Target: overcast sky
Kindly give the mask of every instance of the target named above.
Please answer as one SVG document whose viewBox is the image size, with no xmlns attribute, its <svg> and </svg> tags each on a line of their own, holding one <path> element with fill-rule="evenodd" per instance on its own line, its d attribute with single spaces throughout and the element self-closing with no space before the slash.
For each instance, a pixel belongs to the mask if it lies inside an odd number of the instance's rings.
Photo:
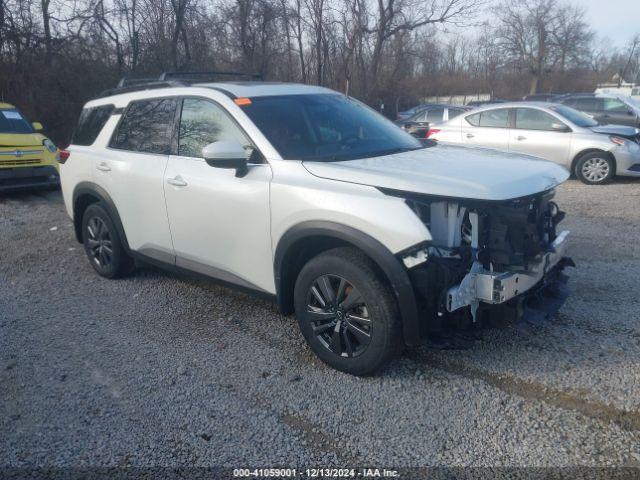
<svg viewBox="0 0 640 480">
<path fill-rule="evenodd" d="M 617 47 L 622 47 L 633 34 L 640 31 L 640 0 L 580 0 L 576 3 L 582 4 L 587 10 L 587 17 L 590 22 L 592 27 L 596 32 L 600 38 L 609 37 Z"/>
<path fill-rule="evenodd" d="M 632 36 L 636 33 L 640 33 L 640 0 L 564 0 L 574 4 L 583 5 L 586 11 L 586 18 L 597 35 L 599 41 L 609 38 L 613 47 L 624 47 Z M 501 0 L 493 0 L 480 17 L 481 21 L 486 20 L 490 21 L 495 20 L 495 7 Z M 456 29 L 452 27 L 451 32 L 459 33 Z"/>
</svg>

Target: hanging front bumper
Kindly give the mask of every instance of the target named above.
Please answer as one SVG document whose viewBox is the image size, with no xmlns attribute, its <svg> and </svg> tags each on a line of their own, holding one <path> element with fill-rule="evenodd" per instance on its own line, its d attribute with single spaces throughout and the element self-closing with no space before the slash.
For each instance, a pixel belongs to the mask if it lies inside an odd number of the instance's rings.
<svg viewBox="0 0 640 480">
<path fill-rule="evenodd" d="M 448 312 L 452 312 L 466 306 L 477 306 L 481 302 L 488 304 L 501 304 L 526 293 L 542 282 L 544 283 L 551 271 L 566 264 L 571 265 L 572 261 L 565 256 L 569 231 L 561 231 L 553 242 L 548 251 L 544 253 L 539 261 L 534 264 L 529 264 L 526 270 L 495 272 L 485 270 L 479 262 L 474 262 L 470 271 L 463 279 L 460 284 L 450 288 L 447 293 L 445 306 Z"/>
</svg>

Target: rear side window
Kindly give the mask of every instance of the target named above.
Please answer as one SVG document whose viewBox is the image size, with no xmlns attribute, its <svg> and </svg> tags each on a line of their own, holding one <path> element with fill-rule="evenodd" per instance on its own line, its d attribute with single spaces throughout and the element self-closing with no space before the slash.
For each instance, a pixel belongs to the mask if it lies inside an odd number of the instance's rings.
<svg viewBox="0 0 640 480">
<path fill-rule="evenodd" d="M 471 125 L 483 127 L 504 128 L 508 128 L 508 123 L 509 109 L 503 108 L 504 109 L 489 110 L 464 117 Z"/>
<path fill-rule="evenodd" d="M 487 127 L 506 128 L 508 125 L 508 117 L 509 109 L 498 109 L 496 110 L 490 110 L 482 112 L 481 111 L 480 124 L 481 127 Z"/>
<path fill-rule="evenodd" d="M 451 119 L 452 119 L 464 113 L 464 110 L 460 109 L 450 108 L 448 112 L 448 118 Z"/>
<path fill-rule="evenodd" d="M 84 108 L 81 113 L 78 124 L 74 133 L 71 142 L 74 145 L 88 146 L 93 144 L 102 129 L 114 110 L 114 105 L 103 105 L 98 107 Z"/>
<path fill-rule="evenodd" d="M 176 98 L 164 98 L 138 101 L 130 103 L 118 126 L 116 131 L 110 142 L 110 147 L 120 149 L 146 153 L 165 154 L 171 153 L 173 130 L 177 102 Z"/>
<path fill-rule="evenodd" d="M 430 122 L 439 122 L 443 120 L 444 112 L 444 108 L 436 108 L 428 111 L 427 116 L 427 121 Z"/>
</svg>

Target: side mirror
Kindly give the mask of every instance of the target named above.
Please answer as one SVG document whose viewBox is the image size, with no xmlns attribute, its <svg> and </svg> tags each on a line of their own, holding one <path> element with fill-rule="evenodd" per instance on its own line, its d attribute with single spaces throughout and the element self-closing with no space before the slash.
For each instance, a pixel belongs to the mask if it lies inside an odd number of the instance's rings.
<svg viewBox="0 0 640 480">
<path fill-rule="evenodd" d="M 33 122 L 32 125 L 33 129 L 37 132 L 39 132 L 43 130 L 43 125 L 39 122 Z"/>
<path fill-rule="evenodd" d="M 236 169 L 236 177 L 242 177 L 248 172 L 247 161 L 247 156 L 243 146 L 238 141 L 218 141 L 206 145 L 202 150 L 202 155 L 207 164 L 213 167 L 219 168 Z"/>
<path fill-rule="evenodd" d="M 565 133 L 570 131 L 570 128 L 567 126 L 561 123 L 552 123 L 551 126 L 552 130 L 556 132 L 565 132 Z"/>
</svg>

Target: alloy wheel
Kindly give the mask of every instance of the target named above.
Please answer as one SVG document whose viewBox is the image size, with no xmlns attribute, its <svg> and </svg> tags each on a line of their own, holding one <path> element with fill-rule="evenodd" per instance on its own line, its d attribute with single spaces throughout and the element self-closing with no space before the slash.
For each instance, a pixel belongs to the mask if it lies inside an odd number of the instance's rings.
<svg viewBox="0 0 640 480">
<path fill-rule="evenodd" d="M 113 248 L 111 236 L 107 226 L 103 219 L 96 216 L 88 220 L 87 227 L 87 246 L 92 259 L 99 267 L 104 268 L 108 267 L 113 262 Z"/>
<path fill-rule="evenodd" d="M 600 182 L 607 178 L 609 174 L 610 168 L 609 163 L 605 159 L 601 158 L 588 158 L 583 164 L 581 170 L 584 177 L 588 180 L 592 182 Z"/>
<path fill-rule="evenodd" d="M 339 276 L 326 274 L 319 277 L 313 282 L 307 294 L 307 307 L 306 314 L 307 320 L 311 322 L 313 332 L 320 343 L 326 348 L 335 354 L 344 357 L 355 357 L 360 355 L 365 351 L 371 340 L 372 324 L 367 307 L 359 291 L 345 279 Z"/>
</svg>

